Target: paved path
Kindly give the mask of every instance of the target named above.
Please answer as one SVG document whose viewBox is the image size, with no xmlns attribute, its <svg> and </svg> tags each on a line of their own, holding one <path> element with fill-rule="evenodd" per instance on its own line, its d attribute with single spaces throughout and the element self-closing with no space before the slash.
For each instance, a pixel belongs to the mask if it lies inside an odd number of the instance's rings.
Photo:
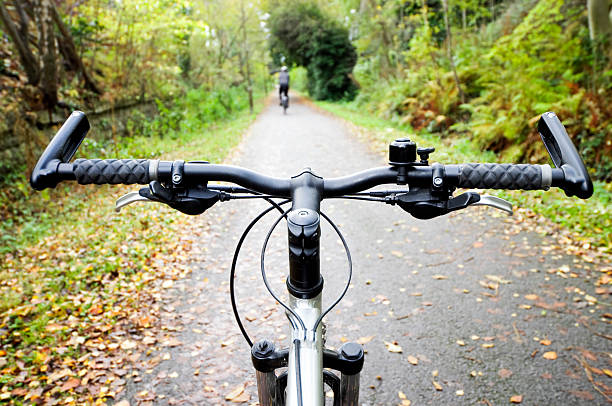
<svg viewBox="0 0 612 406">
<path fill-rule="evenodd" d="M 491 209 L 475 209 L 425 222 L 412 218 L 398 208 L 367 202 L 332 200 L 323 202 L 322 209 L 339 224 L 351 249 L 354 263 L 354 278 L 346 298 L 327 318 L 327 345 L 337 348 L 345 341 L 363 341 L 367 352 L 362 376 L 361 405 L 398 405 L 404 397 L 415 405 L 467 404 L 509 405 L 511 396 L 521 395 L 525 405 L 607 404 L 587 379 L 584 365 L 610 368 L 610 342 L 578 324 L 582 320 L 596 320 L 607 308 L 589 305 L 584 294 L 594 295 L 593 278 L 598 277 L 591 265 L 556 252 L 551 241 L 533 232 L 521 232 L 513 220 Z M 233 249 L 244 227 L 266 205 L 261 202 L 234 202 L 220 204 L 193 221 L 192 234 L 197 243 L 191 277 L 166 290 L 161 306 L 163 332 L 159 338 L 160 346 L 141 362 L 127 391 L 132 403 L 179 404 L 224 404 L 227 396 L 247 404 L 256 403 L 256 389 L 247 346 L 234 323 L 228 293 L 228 277 Z M 384 157 L 375 154 L 349 134 L 343 123 L 293 98 L 286 117 L 276 105 L 267 106 L 250 130 L 232 162 L 273 176 L 288 177 L 307 166 L 323 177 L 337 176 L 384 164 Z M 243 250 L 236 280 L 239 308 L 254 339 L 268 338 L 285 347 L 288 330 L 283 314 L 264 289 L 259 271 L 259 256 L 262 240 L 273 218 L 254 229 Z M 324 303 L 330 303 L 342 289 L 346 274 L 345 257 L 338 239 L 328 226 L 323 227 L 322 270 L 325 280 Z M 286 266 L 286 236 L 280 226 L 268 249 L 267 264 L 277 292 L 282 292 Z M 612 387 L 610 378 L 593 373 L 594 380 Z M 592 330 L 606 333 L 604 322 L 591 325 Z M 555 351 L 556 360 L 545 359 L 542 354 Z M 391 343 L 401 347 L 401 353 L 390 351 Z"/>
</svg>

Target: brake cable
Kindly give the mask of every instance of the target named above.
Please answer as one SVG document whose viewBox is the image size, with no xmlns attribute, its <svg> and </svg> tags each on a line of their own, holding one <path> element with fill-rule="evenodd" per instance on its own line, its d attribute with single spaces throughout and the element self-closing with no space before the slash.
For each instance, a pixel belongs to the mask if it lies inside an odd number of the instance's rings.
<svg viewBox="0 0 612 406">
<path fill-rule="evenodd" d="M 277 203 L 270 199 L 264 198 L 273 206 L 263 211 L 256 217 L 252 221 L 245 229 L 238 243 L 234 253 L 230 274 L 230 295 L 232 308 L 236 322 L 243 336 L 251 348 L 253 344 L 240 318 L 237 308 L 235 297 L 235 289 L 234 280 L 238 256 L 241 249 L 242 245 L 248 234 L 255 225 L 258 222 L 267 214 L 276 208 L 278 210 L 282 213 L 283 211 L 281 206 L 291 201 L 287 200 Z"/>
<path fill-rule="evenodd" d="M 347 255 L 348 265 L 348 275 L 347 282 L 343 291 L 336 301 L 331 305 L 320 315 L 315 324 L 313 330 L 316 332 L 319 324 L 322 320 L 324 316 L 336 306 L 342 299 L 345 295 L 349 287 L 352 276 L 352 261 L 349 249 L 345 239 L 340 231 L 334 222 L 324 213 L 320 211 L 320 213 L 334 229 L 341 240 L 344 247 Z"/>
<path fill-rule="evenodd" d="M 234 282 L 238 257 L 244 241 L 251 230 L 264 216 L 276 208 L 282 213 L 269 231 L 262 248 L 262 276 L 267 289 L 274 299 L 292 314 L 299 322 L 304 331 L 306 331 L 305 325 L 300 317 L 288 308 L 274 293 L 271 289 L 267 280 L 264 262 L 265 252 L 266 247 L 271 234 L 281 219 L 285 217 L 290 210 L 282 211 L 281 206 L 291 201 L 286 199 L 278 204 L 265 196 L 252 196 L 253 198 L 258 197 L 263 198 L 273 206 L 266 209 L 253 219 L 245 229 L 236 247 L 233 258 L 230 274 L 230 295 L 232 307 L 235 319 L 242 334 L 249 346 L 252 347 L 253 343 L 248 334 L 240 318 L 237 308 L 235 296 L 235 284 Z M 347 254 L 348 266 L 348 276 L 346 284 L 340 296 L 319 316 L 314 325 L 314 332 L 322 320 L 342 299 L 345 295 L 349 287 L 352 276 L 352 261 L 349 248 L 344 237 L 334 222 L 324 213 L 320 212 L 323 217 L 334 229 L 341 240 Z"/>
<path fill-rule="evenodd" d="M 346 285 L 340 296 L 323 312 L 315 322 L 313 331 L 315 332 L 323 318 L 330 311 L 340 302 L 345 295 L 349 287 L 352 276 L 352 261 L 349 248 L 342 234 L 334 222 L 324 213 L 320 211 L 320 213 L 323 217 L 334 229 L 341 240 L 345 249 L 347 255 L 348 265 L 348 277 Z M 261 253 L 261 266 L 262 276 L 267 289 L 274 299 L 275 299 L 298 320 L 305 333 L 307 331 L 304 323 L 302 319 L 276 296 L 269 286 L 266 276 L 265 266 L 264 262 L 265 258 L 265 250 L 270 237 L 273 231 L 282 218 L 285 218 L 291 209 L 288 209 L 280 216 L 271 227 L 264 241 Z"/>
<path fill-rule="evenodd" d="M 266 276 L 265 263 L 265 250 L 272 233 L 280 221 L 285 218 L 292 208 L 289 208 L 282 213 L 276 220 L 270 228 L 262 246 L 260 263 L 261 265 L 261 271 L 264 284 L 271 296 L 295 318 L 299 323 L 305 334 L 307 329 L 306 328 L 304 322 L 300 316 L 296 313 L 288 306 L 280 300 L 280 299 L 272 290 L 269 284 Z"/>
</svg>

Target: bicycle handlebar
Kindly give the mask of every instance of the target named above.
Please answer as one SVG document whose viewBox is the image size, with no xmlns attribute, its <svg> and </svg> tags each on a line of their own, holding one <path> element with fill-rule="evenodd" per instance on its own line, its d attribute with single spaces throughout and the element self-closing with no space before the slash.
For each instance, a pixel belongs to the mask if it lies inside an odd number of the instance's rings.
<svg viewBox="0 0 612 406">
<path fill-rule="evenodd" d="M 557 186 L 563 174 L 560 169 L 551 169 L 548 165 L 467 163 L 469 164 L 443 165 L 446 182 L 455 187 L 489 189 L 521 189 L 526 190 L 547 189 L 551 186 Z M 167 183 L 172 182 L 173 161 L 122 159 L 77 159 L 73 164 L 59 164 L 59 177 L 63 180 L 75 180 L 80 184 L 147 184 L 154 180 Z M 182 181 L 186 186 L 204 184 L 209 181 L 227 181 L 261 193 L 289 197 L 291 180 L 271 177 L 243 168 L 227 165 L 220 165 L 197 162 L 185 162 L 184 167 L 184 177 Z M 330 197 L 359 192 L 378 185 L 397 183 L 398 169 L 391 167 L 379 167 L 342 177 L 323 179 L 323 197 Z M 406 176 L 410 185 L 422 187 L 431 186 L 434 166 L 419 166 L 408 169 Z"/>
<path fill-rule="evenodd" d="M 429 188 L 433 190 L 451 187 L 494 189 L 547 189 L 552 186 L 562 188 L 568 196 L 575 195 L 586 200 L 593 192 L 592 183 L 581 159 L 555 114 L 547 112 L 540 121 L 538 128 L 557 168 L 552 168 L 548 165 L 475 163 L 443 165 L 439 164 L 425 165 L 390 166 L 370 169 L 343 177 L 323 179 L 322 198 L 342 195 L 362 191 L 378 185 L 386 184 L 407 183 L 411 188 Z M 191 186 L 204 185 L 209 181 L 228 181 L 257 192 L 291 198 L 291 180 L 271 177 L 247 169 L 226 165 L 216 165 L 198 161 L 194 162 L 123 159 L 77 159 L 72 163 L 68 163 L 88 131 L 90 125 L 82 112 L 74 112 L 60 129 L 41 157 L 31 176 L 31 186 L 38 190 L 56 186 L 61 180 L 75 180 L 81 184 L 146 184 L 155 180 L 169 184 Z"/>
</svg>

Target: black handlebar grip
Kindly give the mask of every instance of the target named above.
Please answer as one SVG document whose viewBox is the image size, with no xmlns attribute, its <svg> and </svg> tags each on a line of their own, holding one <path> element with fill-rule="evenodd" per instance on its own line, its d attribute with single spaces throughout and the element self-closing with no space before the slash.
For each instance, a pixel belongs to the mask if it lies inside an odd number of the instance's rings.
<svg viewBox="0 0 612 406">
<path fill-rule="evenodd" d="M 465 188 L 494 189 L 512 189 L 516 190 L 520 189 L 525 190 L 546 189 L 550 186 L 550 182 L 543 182 L 543 178 L 542 173 L 543 167 L 539 165 L 519 164 L 470 163 L 459 165 L 459 177 L 458 186 Z"/>
<path fill-rule="evenodd" d="M 104 160 L 98 159 L 76 159 L 73 164 L 73 171 L 77 181 L 80 184 L 147 184 L 150 182 L 149 168 L 149 160 L 143 159 L 136 160 L 134 159 L 108 159 Z"/>
</svg>

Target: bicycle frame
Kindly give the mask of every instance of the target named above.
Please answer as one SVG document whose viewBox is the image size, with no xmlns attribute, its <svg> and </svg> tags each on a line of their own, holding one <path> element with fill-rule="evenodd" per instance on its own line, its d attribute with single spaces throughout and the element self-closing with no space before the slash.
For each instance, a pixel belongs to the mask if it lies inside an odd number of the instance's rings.
<svg viewBox="0 0 612 406">
<path fill-rule="evenodd" d="M 291 322 L 291 343 L 289 351 L 286 399 L 286 406 L 292 406 L 305 405 L 322 406 L 324 402 L 323 379 L 323 341 L 321 324 L 317 325 L 317 330 L 313 332 L 314 325 L 321 313 L 321 293 L 313 299 L 300 299 L 290 295 L 290 308 L 303 320 L 307 327 L 307 331 L 303 331 L 298 324 L 293 315 L 287 314 Z"/>
</svg>

